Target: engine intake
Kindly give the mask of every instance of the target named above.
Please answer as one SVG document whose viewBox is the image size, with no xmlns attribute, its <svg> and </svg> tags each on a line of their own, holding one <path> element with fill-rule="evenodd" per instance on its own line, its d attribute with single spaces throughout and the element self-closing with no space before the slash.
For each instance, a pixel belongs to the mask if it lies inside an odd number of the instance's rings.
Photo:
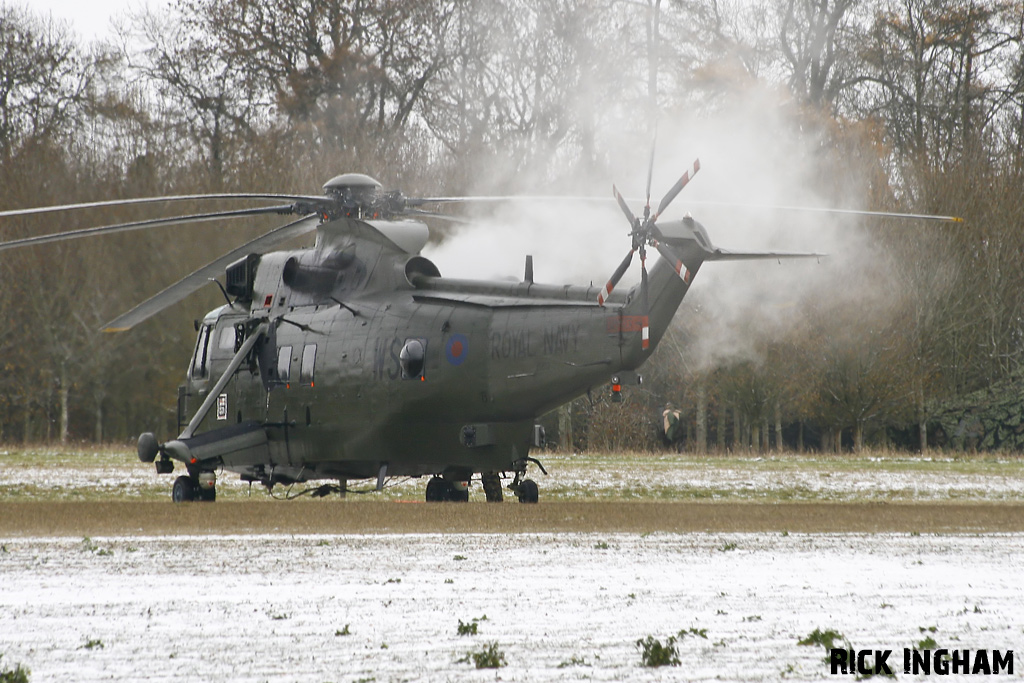
<svg viewBox="0 0 1024 683">
<path fill-rule="evenodd" d="M 251 301 L 257 268 L 261 259 L 261 255 L 253 253 L 229 265 L 226 269 L 226 290 L 229 295 L 234 296 L 243 301 Z"/>
<path fill-rule="evenodd" d="M 356 261 L 355 255 L 347 251 L 337 251 L 325 257 L 316 253 L 309 253 L 290 257 L 285 263 L 282 274 L 283 283 L 295 291 L 328 295 L 336 288 L 344 285 L 346 271 L 352 268 Z"/>
</svg>

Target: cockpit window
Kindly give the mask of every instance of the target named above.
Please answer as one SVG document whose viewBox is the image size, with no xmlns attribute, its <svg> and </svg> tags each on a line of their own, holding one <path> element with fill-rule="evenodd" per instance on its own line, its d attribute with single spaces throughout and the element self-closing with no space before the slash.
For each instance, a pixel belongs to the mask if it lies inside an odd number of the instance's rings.
<svg viewBox="0 0 1024 683">
<path fill-rule="evenodd" d="M 209 366 L 208 362 L 210 334 L 212 329 L 212 325 L 205 325 L 200 329 L 194 354 L 190 375 L 192 379 L 206 379 L 209 375 Z"/>
</svg>

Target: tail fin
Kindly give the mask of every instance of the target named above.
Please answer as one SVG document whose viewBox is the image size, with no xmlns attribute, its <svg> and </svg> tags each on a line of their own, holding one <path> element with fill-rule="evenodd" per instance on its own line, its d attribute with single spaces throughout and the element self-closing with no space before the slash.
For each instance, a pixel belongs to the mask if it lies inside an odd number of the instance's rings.
<svg viewBox="0 0 1024 683">
<path fill-rule="evenodd" d="M 706 261 L 775 260 L 798 258 L 823 258 L 824 254 L 801 252 L 741 252 L 722 249 L 713 245 L 702 225 L 688 216 L 682 220 L 658 225 L 658 236 L 655 244 L 661 257 L 651 270 L 648 288 L 650 301 L 644 304 L 637 285 L 630 293 L 630 300 L 621 314 L 644 319 L 641 331 L 642 339 L 623 338 L 622 354 L 628 366 L 635 368 L 650 355 L 664 334 L 702 264 Z"/>
<path fill-rule="evenodd" d="M 629 301 L 622 311 L 622 315 L 636 319 L 642 319 L 642 325 L 633 327 L 637 333 L 624 336 L 622 340 L 623 359 L 628 369 L 636 368 L 650 355 L 666 331 L 675 313 L 687 292 L 703 260 L 699 251 L 659 244 L 658 251 L 661 256 L 650 270 L 648 285 L 648 301 L 644 303 L 639 283 L 629 292 Z"/>
</svg>

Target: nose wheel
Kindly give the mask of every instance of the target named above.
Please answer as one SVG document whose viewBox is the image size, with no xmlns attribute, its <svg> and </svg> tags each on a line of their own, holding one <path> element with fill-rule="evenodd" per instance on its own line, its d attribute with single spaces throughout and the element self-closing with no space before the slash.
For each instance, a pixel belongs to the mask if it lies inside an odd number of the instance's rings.
<svg viewBox="0 0 1024 683">
<path fill-rule="evenodd" d="M 196 492 L 197 486 L 190 476 L 178 476 L 174 482 L 172 490 L 172 499 L 174 503 L 193 502 L 196 498 Z"/>
<path fill-rule="evenodd" d="M 523 478 L 526 473 L 527 464 L 532 462 L 537 465 L 544 475 L 548 474 L 546 470 L 539 460 L 529 457 L 516 461 L 515 466 L 515 477 L 508 487 L 517 497 L 518 501 L 522 503 L 536 504 L 539 499 L 539 487 L 533 479 Z"/>
<path fill-rule="evenodd" d="M 531 479 L 523 479 L 514 491 L 520 503 L 527 503 L 534 504 L 538 503 L 539 497 L 539 488 L 535 481 Z"/>
</svg>

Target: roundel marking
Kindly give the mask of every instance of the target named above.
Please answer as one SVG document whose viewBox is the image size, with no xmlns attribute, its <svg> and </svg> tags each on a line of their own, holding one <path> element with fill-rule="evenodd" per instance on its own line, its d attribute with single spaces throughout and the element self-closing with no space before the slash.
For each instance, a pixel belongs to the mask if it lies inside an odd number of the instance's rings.
<svg viewBox="0 0 1024 683">
<path fill-rule="evenodd" d="M 449 363 L 454 366 L 461 365 L 466 359 L 468 352 L 468 339 L 465 335 L 456 333 L 452 335 L 446 343 L 446 356 Z"/>
</svg>

